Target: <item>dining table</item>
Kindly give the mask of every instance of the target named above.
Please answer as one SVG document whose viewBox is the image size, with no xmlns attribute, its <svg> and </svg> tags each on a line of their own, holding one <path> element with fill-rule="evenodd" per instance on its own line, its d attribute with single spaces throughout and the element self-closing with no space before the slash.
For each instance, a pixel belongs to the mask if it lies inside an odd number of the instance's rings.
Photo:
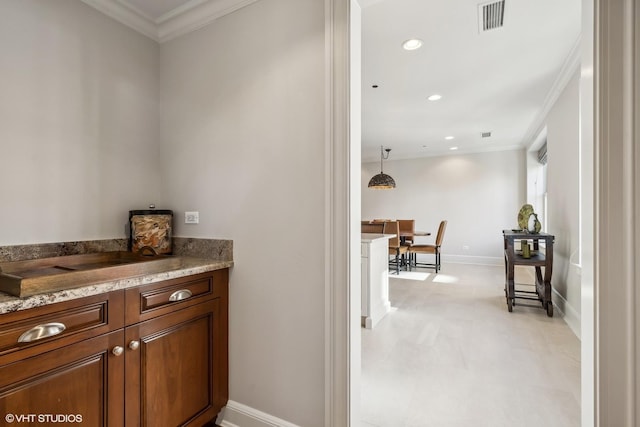
<svg viewBox="0 0 640 427">
<path fill-rule="evenodd" d="M 401 243 L 402 244 L 406 243 L 406 239 L 409 237 L 418 236 L 430 236 L 431 234 L 430 232 L 422 231 L 415 231 L 411 232 L 405 231 L 401 231 L 399 235 Z"/>
<path fill-rule="evenodd" d="M 431 234 L 430 232 L 422 231 L 400 231 L 399 236 L 401 244 L 405 244 L 408 237 L 419 236 L 430 236 Z M 362 220 L 360 224 L 369 224 L 382 223 L 388 220 Z"/>
</svg>

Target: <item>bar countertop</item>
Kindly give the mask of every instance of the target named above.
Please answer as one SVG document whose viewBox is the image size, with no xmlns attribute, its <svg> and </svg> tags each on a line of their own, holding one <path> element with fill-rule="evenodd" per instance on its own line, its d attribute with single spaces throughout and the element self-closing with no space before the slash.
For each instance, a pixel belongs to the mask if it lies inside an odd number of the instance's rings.
<svg viewBox="0 0 640 427">
<path fill-rule="evenodd" d="M 226 268 L 233 267 L 233 261 L 224 261 L 184 256 L 180 256 L 179 267 L 149 274 L 131 276 L 75 288 L 39 294 L 24 298 L 15 297 L 0 291 L 0 314 L 24 310 L 55 303 L 113 291 L 182 277 Z"/>
</svg>

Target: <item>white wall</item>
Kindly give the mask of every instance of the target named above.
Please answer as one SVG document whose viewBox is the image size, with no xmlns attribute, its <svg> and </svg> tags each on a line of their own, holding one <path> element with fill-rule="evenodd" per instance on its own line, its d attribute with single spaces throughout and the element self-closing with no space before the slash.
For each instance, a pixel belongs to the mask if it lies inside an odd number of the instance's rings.
<svg viewBox="0 0 640 427">
<path fill-rule="evenodd" d="M 384 160 L 384 171 L 395 179 L 398 188 L 391 190 L 375 190 L 367 188 L 368 180 L 380 171 L 380 162 L 362 164 L 362 219 L 383 218 L 416 219 L 416 230 L 430 231 L 433 235 L 428 238 L 417 238 L 425 242 L 434 240 L 440 220 L 447 220 L 448 224 L 442 245 L 443 262 L 449 261 L 498 264 L 503 262 L 503 249 L 502 230 L 517 227 L 517 214 L 525 198 L 525 156 L 522 150 L 455 155 L 406 160 Z"/>
<path fill-rule="evenodd" d="M 324 425 L 324 310 L 325 124 L 324 2 L 320 0 L 263 0 L 219 19 L 212 25 L 161 46 L 161 146 L 165 188 L 176 212 L 195 210 L 200 211 L 200 225 L 176 224 L 179 236 L 230 238 L 234 240 L 234 261 L 230 289 L 230 399 L 297 425 L 313 427 Z"/>
<path fill-rule="evenodd" d="M 547 204 L 548 216 L 546 220 L 547 232 L 555 236 L 552 284 L 556 293 L 554 302 L 565 315 L 565 319 L 577 335 L 580 336 L 580 317 L 581 305 L 580 274 L 580 195 L 579 106 L 579 71 L 577 70 L 557 100 L 546 118 L 548 155 L 547 176 Z"/>
<path fill-rule="evenodd" d="M 124 225 L 128 222 L 128 210 L 144 208 L 150 203 L 161 205 L 159 178 L 158 125 L 158 47 L 156 43 L 116 22 L 78 0 L 0 0 L 0 144 L 2 156 L 0 171 L 0 245 L 6 245 L 125 237 Z"/>
</svg>

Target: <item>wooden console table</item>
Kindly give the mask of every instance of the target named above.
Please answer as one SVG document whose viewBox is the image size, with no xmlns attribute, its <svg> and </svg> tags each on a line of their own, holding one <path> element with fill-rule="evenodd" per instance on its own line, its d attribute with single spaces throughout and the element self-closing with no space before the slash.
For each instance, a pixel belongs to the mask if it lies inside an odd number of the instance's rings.
<svg viewBox="0 0 640 427">
<path fill-rule="evenodd" d="M 546 233 L 534 234 L 520 231 L 508 230 L 503 230 L 505 266 L 505 294 L 509 313 L 512 312 L 516 298 L 540 301 L 548 316 L 553 318 L 553 308 L 551 296 L 551 282 L 553 259 L 553 250 L 554 236 Z M 516 265 L 535 267 L 535 291 L 515 290 L 514 274 Z M 521 251 L 516 251 L 514 245 L 515 240 L 534 242 L 530 258 L 524 258 Z M 540 241 L 544 241 L 544 254 L 540 249 Z M 544 266 L 544 277 L 540 268 Z"/>
</svg>

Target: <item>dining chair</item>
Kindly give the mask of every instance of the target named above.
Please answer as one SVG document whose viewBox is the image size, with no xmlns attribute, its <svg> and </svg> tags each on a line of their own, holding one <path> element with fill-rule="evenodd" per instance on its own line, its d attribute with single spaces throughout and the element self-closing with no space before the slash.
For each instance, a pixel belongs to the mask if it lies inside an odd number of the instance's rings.
<svg viewBox="0 0 640 427">
<path fill-rule="evenodd" d="M 414 241 L 415 224 L 415 220 L 404 220 L 398 219 L 399 226 L 400 232 L 400 242 L 402 246 L 406 246 L 410 248 Z M 413 256 L 409 249 L 408 258 L 409 265 L 413 262 L 412 258 Z"/>
<path fill-rule="evenodd" d="M 401 263 L 407 265 L 405 261 L 405 256 L 408 252 L 408 246 L 402 246 L 400 242 L 400 238 L 399 223 L 396 221 L 388 221 L 384 223 L 384 234 L 392 234 L 395 236 L 389 239 L 389 256 L 394 257 L 394 261 L 393 262 L 395 266 L 396 272 L 399 275 Z"/>
<path fill-rule="evenodd" d="M 401 237 L 401 241 L 404 245 L 409 246 L 413 243 L 414 239 L 415 225 L 415 220 L 404 220 L 398 219 L 400 233 L 405 235 Z"/>
<path fill-rule="evenodd" d="M 384 230 L 384 223 L 362 223 L 361 226 L 361 233 L 366 233 L 383 234 Z"/>
<path fill-rule="evenodd" d="M 440 222 L 437 234 L 435 244 L 414 244 L 410 246 L 411 257 L 414 258 L 414 266 L 421 266 L 429 268 L 435 268 L 435 272 L 438 273 L 441 268 L 441 247 L 447 224 L 446 219 Z M 417 254 L 435 254 L 435 261 L 433 264 L 429 263 L 417 263 Z"/>
</svg>

